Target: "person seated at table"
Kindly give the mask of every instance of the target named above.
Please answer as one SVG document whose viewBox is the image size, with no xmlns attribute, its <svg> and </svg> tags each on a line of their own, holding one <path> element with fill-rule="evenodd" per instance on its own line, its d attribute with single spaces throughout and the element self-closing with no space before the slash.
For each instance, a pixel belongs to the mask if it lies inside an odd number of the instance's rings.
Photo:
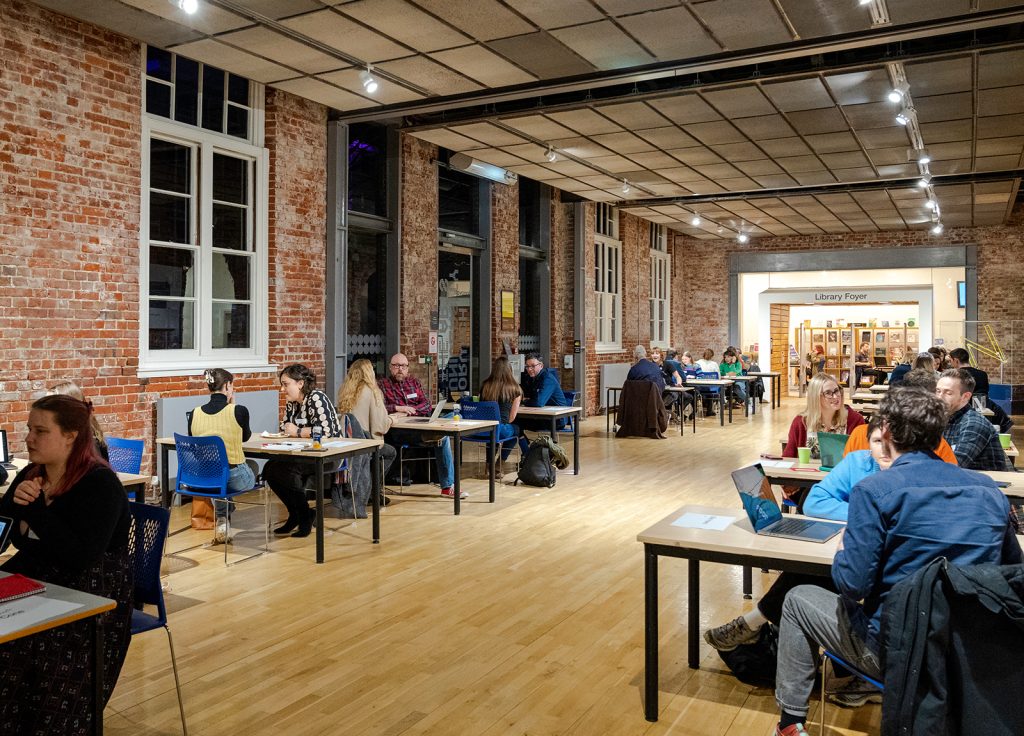
<svg viewBox="0 0 1024 736">
<path fill-rule="evenodd" d="M 664 357 L 660 347 L 655 346 L 651 346 L 648 351 L 649 359 L 654 363 L 660 367 L 663 365 Z"/>
<path fill-rule="evenodd" d="M 569 402 L 560 385 L 559 379 L 555 371 L 544 367 L 543 359 L 538 352 L 529 352 L 525 359 L 525 373 L 520 381 L 523 392 L 522 406 L 530 407 L 557 406 L 569 406 Z M 550 432 L 550 422 L 547 418 L 520 416 L 516 422 L 522 431 L 543 432 Z M 520 438 L 520 448 L 524 454 L 530 446 L 526 438 L 523 434 Z M 565 419 L 559 419 L 556 426 L 560 430 L 565 424 Z"/>
<path fill-rule="evenodd" d="M 931 450 L 938 442 L 944 427 L 942 401 L 918 387 L 892 391 L 879 403 L 880 442 L 892 461 L 890 468 L 859 481 L 850 497 L 847 523 L 830 571 L 838 594 L 814 585 L 799 586 L 788 593 L 783 606 L 779 633 L 775 696 L 781 713 L 775 736 L 803 735 L 809 700 L 816 678 L 821 647 L 829 650 L 871 678 L 882 679 L 881 622 L 887 596 L 896 584 L 940 557 L 959 567 L 983 564 L 1019 565 L 1024 558 L 1009 521 L 1009 502 L 992 479 L 934 459 Z"/>
<path fill-rule="evenodd" d="M 646 349 L 641 345 L 636 345 L 633 351 L 634 362 L 627 374 L 626 380 L 637 381 L 648 381 L 653 383 L 658 386 L 659 390 L 664 390 L 666 384 L 665 379 L 660 366 L 647 358 Z"/>
<path fill-rule="evenodd" d="M 242 491 L 250 489 L 255 485 L 258 467 L 255 461 L 245 459 L 242 443 L 249 440 L 252 434 L 249 424 L 248 408 L 234 403 L 234 375 L 222 368 L 205 369 L 203 378 L 211 395 L 209 401 L 188 414 L 188 434 L 192 436 L 216 436 L 223 439 L 230 467 L 227 488 L 231 491 Z M 225 542 L 227 533 L 225 517 L 231 512 L 231 502 L 215 501 L 216 522 L 215 541 Z M 193 499 L 194 503 L 201 499 Z"/>
<path fill-rule="evenodd" d="M 993 411 L 993 423 L 999 426 L 999 431 L 1003 433 L 1010 433 L 1014 423 L 1003 408 L 989 397 L 990 386 L 988 372 L 970 365 L 970 355 L 965 348 L 957 348 L 949 352 L 949 368 L 961 368 L 968 371 L 975 380 L 975 389 L 972 393 L 972 402 L 980 398 L 983 406 Z"/>
<path fill-rule="evenodd" d="M 518 412 L 523 396 L 523 390 L 516 381 L 508 357 L 500 356 L 494 360 L 490 375 L 483 381 L 480 391 L 481 401 L 493 401 L 497 403 L 500 416 L 500 423 L 497 429 L 496 441 L 500 443 L 511 438 L 520 436 L 521 431 L 516 422 Z M 501 445 L 499 462 L 488 461 L 493 473 L 500 476 L 501 464 L 513 450 L 509 445 Z"/>
<path fill-rule="evenodd" d="M 872 356 L 870 342 L 862 342 L 855 357 L 855 385 L 860 386 L 863 378 L 870 377 L 874 379 L 873 384 L 881 385 L 885 383 L 888 377 L 887 371 L 874 367 Z"/>
<path fill-rule="evenodd" d="M 353 362 L 349 368 L 344 381 L 338 390 L 336 408 L 339 415 L 348 414 L 354 416 L 360 428 L 368 438 L 383 439 L 392 427 L 392 419 L 387 410 L 382 392 L 377 382 L 373 365 L 368 359 L 362 358 Z M 379 448 L 383 464 L 382 473 L 386 476 L 397 455 L 395 447 L 386 443 Z M 359 495 L 363 498 L 369 498 L 369 492 L 364 494 Z M 383 502 L 386 506 L 389 500 L 385 497 Z"/>
<path fill-rule="evenodd" d="M 923 370 L 936 373 L 935 360 L 933 356 L 927 352 L 921 352 L 913 360 L 911 364 L 910 370 Z"/>
<path fill-rule="evenodd" d="M 323 438 L 340 436 L 340 429 L 335 409 L 329 397 L 321 390 L 317 389 L 315 373 L 305 365 L 293 364 L 284 368 L 278 375 L 286 399 L 285 416 L 279 427 L 288 437 L 307 438 L 313 435 L 314 430 Z M 287 520 L 273 531 L 279 535 L 289 534 L 301 538 L 310 535 L 317 511 L 308 506 L 305 489 L 314 472 L 314 465 L 283 457 L 276 457 L 266 462 L 263 471 L 263 478 L 288 511 Z"/>
<path fill-rule="evenodd" d="M 708 348 L 703 351 L 702 358 L 695 363 L 700 373 L 713 373 L 717 374 L 719 370 L 719 364 L 714 360 L 715 352 L 710 348 Z"/>
<path fill-rule="evenodd" d="M 941 374 L 937 383 L 936 394 L 946 406 L 948 421 L 943 435 L 952 448 L 961 467 L 975 470 L 992 471 L 1012 471 L 1013 468 L 1000 443 L 997 430 L 991 422 L 972 407 L 973 376 L 964 369 L 949 369 Z"/>
<path fill-rule="evenodd" d="M 719 373 L 721 378 L 726 379 L 731 377 L 743 375 L 743 369 L 737 353 L 731 347 L 723 353 L 722 361 L 719 365 Z M 747 391 L 745 382 L 737 381 L 730 387 L 734 408 L 742 407 L 747 398 Z"/>
<path fill-rule="evenodd" d="M 666 353 L 666 356 L 661 366 L 666 385 L 675 386 L 679 386 L 683 384 L 682 374 L 684 369 L 678 358 L 678 353 L 675 349 L 669 348 Z"/>
<path fill-rule="evenodd" d="M 744 373 L 748 374 L 753 373 L 759 373 L 763 371 L 758 364 L 758 353 L 753 353 L 749 354 L 745 353 L 741 353 L 739 357 Z M 760 403 L 766 403 L 763 398 L 765 391 L 764 384 L 762 378 L 758 377 L 756 381 L 749 383 L 751 395 L 758 399 Z"/>
<path fill-rule="evenodd" d="M 928 348 L 926 352 L 932 355 L 934 362 L 935 371 L 939 373 L 952 367 L 949 357 L 949 353 L 944 346 L 937 345 Z"/>
<path fill-rule="evenodd" d="M 88 401 L 79 385 L 75 381 L 67 380 L 53 385 L 47 391 L 47 395 L 67 395 L 82 401 Z M 90 416 L 90 430 L 97 448 L 98 452 L 103 460 L 109 460 L 109 455 L 104 433 L 94 411 Z"/>
<path fill-rule="evenodd" d="M 843 402 L 843 390 L 834 377 L 824 373 L 817 373 L 807 384 L 805 409 L 792 420 L 783 456 L 789 458 L 797 458 L 799 447 L 810 447 L 812 458 L 820 458 L 817 436 L 819 432 L 848 434 L 856 427 L 865 423 L 862 415 Z M 791 486 L 783 486 L 784 495 L 795 502 L 800 507 L 807 490 Z"/>
<path fill-rule="evenodd" d="M 899 384 L 903 380 L 904 376 L 912 370 L 909 359 L 902 359 L 899 363 L 894 366 L 892 372 L 890 373 L 888 382 L 891 387 Z"/>
<path fill-rule="evenodd" d="M 696 369 L 697 367 L 690 351 L 683 351 L 679 354 L 679 358 L 683 371 L 691 368 Z"/>
<path fill-rule="evenodd" d="M 97 617 L 103 636 L 103 689 L 98 708 L 103 709 L 116 683 L 129 645 L 134 576 L 128 548 L 130 517 L 127 495 L 116 475 L 96 451 L 91 424 L 92 406 L 68 395 L 51 395 L 36 400 L 30 408 L 26 441 L 29 464 L 18 473 L 0 502 L 0 514 L 14 519 L 10 540 L 18 552 L 0 566 L 1 570 L 116 600 L 116 608 Z M 0 733 L 79 735 L 93 732 L 93 624 L 82 620 L 0 645 Z"/>
<path fill-rule="evenodd" d="M 431 415 L 433 404 L 418 379 L 409 374 L 410 364 L 408 359 L 403 353 L 397 353 L 390 358 L 388 376 L 376 379 L 382 394 L 385 407 L 391 417 L 398 419 L 414 416 L 427 417 Z M 417 448 L 432 447 L 442 496 L 454 497 L 454 463 L 450 440 L 447 436 L 434 439 L 420 431 L 408 430 L 393 427 L 384 436 L 385 442 L 396 449 L 404 446 Z M 411 478 L 402 476 L 391 480 L 396 485 L 411 485 Z M 468 498 L 468 493 L 461 491 L 460 498 Z"/>
</svg>

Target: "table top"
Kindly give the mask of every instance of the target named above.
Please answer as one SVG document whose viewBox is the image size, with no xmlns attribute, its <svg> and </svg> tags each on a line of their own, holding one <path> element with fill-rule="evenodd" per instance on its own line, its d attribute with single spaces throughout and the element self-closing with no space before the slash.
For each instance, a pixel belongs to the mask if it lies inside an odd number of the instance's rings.
<svg viewBox="0 0 1024 736">
<path fill-rule="evenodd" d="M 728 380 L 744 382 L 752 382 L 758 380 L 760 376 L 747 373 L 749 374 L 741 375 L 729 374 L 730 378 Z"/>
<path fill-rule="evenodd" d="M 407 430 L 430 432 L 456 433 L 461 434 L 486 430 L 499 424 L 499 422 L 492 420 L 474 420 L 462 419 L 458 421 L 440 418 L 436 420 L 425 422 L 411 421 L 415 417 L 397 418 L 393 417 L 392 428 Z M 573 407 L 558 407 L 565 409 L 570 409 Z"/>
<path fill-rule="evenodd" d="M 639 534 L 637 538 L 640 543 L 652 544 L 725 553 L 748 554 L 759 557 L 781 559 L 824 565 L 831 565 L 840 539 L 839 535 L 821 543 L 758 535 L 754 533 L 749 520 L 742 508 L 727 508 L 696 505 L 685 505 Z M 674 526 L 673 522 L 688 513 L 712 516 L 730 517 L 735 520 L 724 530 L 710 530 Z"/>
<path fill-rule="evenodd" d="M 692 378 L 686 378 L 686 384 L 692 386 L 726 386 L 733 385 L 734 381 L 730 379 L 714 379 Z"/>
<path fill-rule="evenodd" d="M 671 392 L 682 393 L 692 392 L 694 389 L 690 386 L 666 386 L 665 391 Z"/>
<path fill-rule="evenodd" d="M 530 416 L 559 416 L 580 413 L 583 408 L 576 406 L 552 406 L 536 407 L 520 405 L 517 411 L 517 415 Z"/>
<path fill-rule="evenodd" d="M 887 392 L 890 388 L 890 384 L 874 384 L 870 386 L 870 391 L 881 392 Z"/>
<path fill-rule="evenodd" d="M 871 401 L 876 402 L 880 401 L 885 397 L 879 393 L 866 392 L 860 391 L 851 396 L 852 401 Z"/>
<path fill-rule="evenodd" d="M 746 375 L 760 377 L 764 377 L 781 376 L 781 372 L 777 371 L 760 371 L 754 372 L 750 371 Z"/>
<path fill-rule="evenodd" d="M 311 445 L 311 439 L 263 437 L 259 435 L 253 435 L 249 440 L 243 443 L 243 452 L 247 454 L 274 455 L 287 455 L 301 457 L 336 457 L 363 451 L 384 444 L 382 439 L 325 438 L 322 442 L 326 450 L 316 451 L 305 449 Z M 174 446 L 174 438 L 159 438 L 155 444 Z M 336 446 L 331 446 L 331 443 L 340 443 Z M 279 445 L 290 445 L 285 447 Z"/>
<path fill-rule="evenodd" d="M 123 486 L 131 486 L 145 484 L 150 481 L 150 476 L 138 474 L 122 473 L 118 472 L 117 475 Z M 11 462 L 19 471 L 28 464 L 28 460 L 22 457 L 12 457 Z M 9 486 L 9 483 L 0 485 L 0 495 L 4 494 Z M 13 473 L 9 479 L 13 481 Z"/>
<path fill-rule="evenodd" d="M 806 465 L 799 464 L 798 460 L 786 458 L 783 462 L 792 462 L 789 467 L 770 466 L 764 465 L 762 466 L 767 477 L 773 480 L 786 479 L 804 480 L 814 482 L 820 482 L 829 472 L 820 470 L 821 460 L 813 459 Z M 975 471 L 980 472 L 998 482 L 1010 483 L 1008 487 L 1000 489 L 1007 495 L 1019 495 L 1024 494 L 1024 473 L 1019 473 L 1012 471 Z"/>
<path fill-rule="evenodd" d="M 45 582 L 46 588 L 44 592 L 6 603 L 0 605 L 0 617 L 8 622 L 15 621 L 14 616 L 18 617 L 15 630 L 0 627 L 0 644 L 27 636 L 108 611 L 116 607 L 114 600 L 67 588 Z M 45 607 L 38 611 L 30 610 L 45 601 L 55 601 L 68 604 L 76 604 L 76 608 L 55 613 L 46 611 Z M 27 607 L 31 607 L 19 616 L 16 612 Z M 0 572 L 0 577 L 6 577 L 8 573 Z"/>
</svg>

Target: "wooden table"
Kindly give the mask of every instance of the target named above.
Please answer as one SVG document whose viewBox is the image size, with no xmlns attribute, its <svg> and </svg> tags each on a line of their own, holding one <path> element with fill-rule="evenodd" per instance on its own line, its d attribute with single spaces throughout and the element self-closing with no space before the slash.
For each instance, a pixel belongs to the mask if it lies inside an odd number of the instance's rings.
<svg viewBox="0 0 1024 736">
<path fill-rule="evenodd" d="M 534 407 L 520 405 L 516 416 L 540 418 L 549 417 L 551 424 L 550 429 L 552 440 L 557 442 L 557 423 L 560 418 L 567 418 L 575 415 L 575 421 L 572 422 L 573 426 L 574 447 L 573 456 L 573 466 L 574 474 L 579 474 L 579 441 L 580 421 L 582 417 L 582 407 L 568 406 L 556 406 Z"/>
<path fill-rule="evenodd" d="M 25 619 L 12 631 L 0 632 L 0 644 L 5 643 L 52 629 L 90 617 L 93 641 L 93 734 L 103 734 L 103 698 L 104 652 L 103 629 L 95 617 L 116 607 L 114 600 L 45 582 L 46 591 L 0 605 L 0 615 L 8 616 L 13 614 L 26 604 L 41 600 L 57 601 L 78 606 L 72 610 L 52 615 L 30 612 L 24 614 Z M 0 577 L 6 577 L 8 573 L 0 571 Z"/>
<path fill-rule="evenodd" d="M 699 387 L 718 387 L 720 426 L 724 426 L 724 416 L 726 405 L 728 403 L 729 419 L 731 424 L 733 420 L 732 409 L 732 402 L 726 400 L 726 391 L 723 389 L 733 385 L 734 382 L 730 379 L 710 379 L 684 378 L 686 386 Z"/>
<path fill-rule="evenodd" d="M 118 478 L 126 490 L 136 486 L 136 499 L 143 503 L 145 499 L 145 487 L 151 477 L 139 474 L 117 473 Z M 16 471 L 9 476 L 8 481 L 12 481 L 16 473 L 28 465 L 28 460 L 19 453 L 19 456 L 13 457 L 10 462 L 16 467 Z M 0 486 L 0 495 L 4 494 L 9 486 L 9 482 Z"/>
<path fill-rule="evenodd" d="M 772 408 L 781 407 L 781 372 L 777 371 L 759 371 L 757 372 L 748 372 L 746 375 L 758 377 L 767 377 L 771 379 L 771 404 Z"/>
<path fill-rule="evenodd" d="M 644 670 L 645 716 L 648 721 L 656 721 L 658 717 L 658 556 L 683 558 L 688 560 L 687 651 L 688 666 L 693 669 L 699 669 L 700 613 L 700 562 L 704 561 L 764 568 L 789 572 L 819 575 L 829 574 L 840 536 L 818 543 L 756 535 L 742 509 L 687 505 L 674 512 L 638 535 L 637 540 L 644 544 L 645 576 L 645 666 Z M 687 513 L 728 517 L 735 519 L 725 530 L 715 531 L 674 526 L 673 522 Z"/>
<path fill-rule="evenodd" d="M 870 391 L 877 392 L 887 392 L 890 388 L 890 384 L 874 384 L 870 386 Z"/>
<path fill-rule="evenodd" d="M 461 479 L 462 435 L 488 432 L 490 436 L 488 446 L 489 457 L 494 458 L 497 447 L 496 435 L 499 422 L 491 420 L 439 419 L 427 422 L 416 421 L 417 417 L 407 417 L 403 418 L 393 417 L 392 428 L 417 432 L 427 432 L 441 434 L 451 437 L 454 467 L 454 515 L 461 514 Z M 495 488 L 494 473 L 489 473 L 489 503 L 495 503 Z"/>
<path fill-rule="evenodd" d="M 876 392 L 870 392 L 858 391 L 851 395 L 851 400 L 854 401 L 880 402 L 884 398 L 884 395 Z"/>
<path fill-rule="evenodd" d="M 316 563 L 324 563 L 324 477 L 328 461 L 337 461 L 363 454 L 371 453 L 372 544 L 380 543 L 380 493 L 383 486 L 380 471 L 380 448 L 383 444 L 382 440 L 372 439 L 325 438 L 323 442 L 327 445 L 333 442 L 345 442 L 344 446 L 328 447 L 323 451 L 280 449 L 267 446 L 285 442 L 302 443 L 307 447 L 312 441 L 292 438 L 264 438 L 254 434 L 249 441 L 242 443 L 245 457 L 255 459 L 280 459 L 286 457 L 300 463 L 312 465 L 315 482 L 316 502 Z M 156 441 L 160 451 L 160 475 L 162 504 L 166 508 L 170 507 L 171 489 L 169 475 L 169 452 L 176 450 L 174 438 L 161 438 Z"/>
</svg>

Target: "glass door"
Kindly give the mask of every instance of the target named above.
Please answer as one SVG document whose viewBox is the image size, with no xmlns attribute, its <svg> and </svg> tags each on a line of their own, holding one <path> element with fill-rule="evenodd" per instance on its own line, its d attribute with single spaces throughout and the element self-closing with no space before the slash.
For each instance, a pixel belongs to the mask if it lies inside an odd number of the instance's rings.
<svg viewBox="0 0 1024 736">
<path fill-rule="evenodd" d="M 470 249 L 445 247 L 439 250 L 438 259 L 438 363 L 439 387 L 442 393 L 449 395 L 453 393 L 473 393 L 478 381 L 479 369 L 479 348 L 477 319 L 474 313 L 474 296 L 479 287 L 478 268 L 478 259 Z"/>
</svg>

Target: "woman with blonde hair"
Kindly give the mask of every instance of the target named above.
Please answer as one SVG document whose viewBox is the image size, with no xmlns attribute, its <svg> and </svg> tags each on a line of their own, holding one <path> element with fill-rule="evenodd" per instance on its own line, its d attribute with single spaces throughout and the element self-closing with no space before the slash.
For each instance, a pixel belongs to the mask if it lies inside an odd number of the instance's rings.
<svg viewBox="0 0 1024 736">
<path fill-rule="evenodd" d="M 80 386 L 75 381 L 67 380 L 53 385 L 47 390 L 47 395 L 66 395 L 84 402 L 91 404 L 86 398 Z M 90 414 L 90 430 L 96 444 L 96 448 L 103 460 L 109 460 L 108 450 L 104 433 L 93 410 Z"/>
<path fill-rule="evenodd" d="M 337 398 L 337 411 L 341 414 L 353 414 L 363 431 L 372 438 L 381 439 L 392 427 L 392 419 L 387 412 L 382 393 L 377 383 L 372 364 L 368 359 L 358 359 L 352 363 L 344 381 L 339 388 Z M 389 469 L 397 454 L 394 447 L 385 443 L 380 449 L 384 465 L 384 474 Z"/>
<path fill-rule="evenodd" d="M 934 355 L 930 352 L 922 352 L 917 355 L 911 365 L 911 371 L 916 370 L 924 370 L 933 374 L 936 374 L 936 361 Z"/>
</svg>

